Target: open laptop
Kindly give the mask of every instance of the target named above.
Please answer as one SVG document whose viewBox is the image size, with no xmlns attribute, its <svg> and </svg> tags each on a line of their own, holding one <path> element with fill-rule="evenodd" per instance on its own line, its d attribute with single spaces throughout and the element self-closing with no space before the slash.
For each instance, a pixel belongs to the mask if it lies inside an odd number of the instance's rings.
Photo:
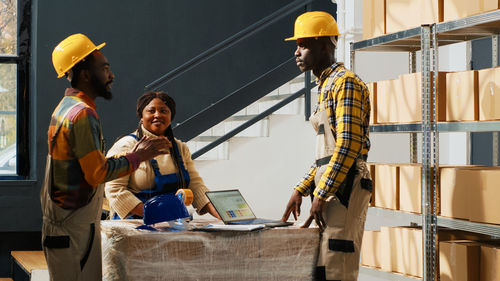
<svg viewBox="0 0 500 281">
<path fill-rule="evenodd" d="M 241 194 L 240 191 L 235 189 L 236 190 L 209 191 L 205 193 L 212 204 L 225 224 L 263 224 L 269 227 L 275 227 L 292 225 L 294 222 L 284 222 L 280 220 L 273 220 L 257 218 Z"/>
</svg>

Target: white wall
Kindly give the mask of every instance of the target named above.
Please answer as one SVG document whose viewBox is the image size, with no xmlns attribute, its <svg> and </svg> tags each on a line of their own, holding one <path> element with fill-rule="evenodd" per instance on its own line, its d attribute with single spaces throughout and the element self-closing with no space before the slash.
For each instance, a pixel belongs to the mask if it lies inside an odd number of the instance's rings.
<svg viewBox="0 0 500 281">
<path fill-rule="evenodd" d="M 308 170 L 314 159 L 315 133 L 310 124 L 304 120 L 304 115 L 271 115 L 270 120 L 270 126 L 269 137 L 232 138 L 229 144 L 230 160 L 223 160 L 209 161 L 205 160 L 195 161 L 195 165 L 208 188 L 212 190 L 232 189 L 236 188 L 240 190 L 257 216 L 262 217 L 280 219 L 295 185 Z M 306 220 L 310 207 L 309 198 L 304 197 L 301 220 Z"/>
</svg>

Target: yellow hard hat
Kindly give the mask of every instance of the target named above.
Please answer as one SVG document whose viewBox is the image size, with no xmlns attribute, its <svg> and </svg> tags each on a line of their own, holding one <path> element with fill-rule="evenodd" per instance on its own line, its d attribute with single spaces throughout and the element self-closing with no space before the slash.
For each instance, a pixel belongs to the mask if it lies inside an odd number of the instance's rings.
<svg viewBox="0 0 500 281">
<path fill-rule="evenodd" d="M 103 43 L 97 46 L 86 36 L 82 34 L 78 33 L 79 34 L 74 34 L 68 37 L 59 43 L 54 49 L 52 55 L 52 59 L 53 65 L 57 73 L 59 78 L 63 77 L 71 68 L 90 54 L 94 51 L 102 48 L 107 43 Z"/>
<path fill-rule="evenodd" d="M 285 39 L 285 41 L 296 40 L 300 38 L 322 37 L 329 36 L 336 36 L 340 35 L 337 24 L 334 18 L 328 13 L 320 11 L 315 11 L 311 12 L 307 12 L 297 17 L 295 23 L 294 32 L 294 36 Z"/>
</svg>

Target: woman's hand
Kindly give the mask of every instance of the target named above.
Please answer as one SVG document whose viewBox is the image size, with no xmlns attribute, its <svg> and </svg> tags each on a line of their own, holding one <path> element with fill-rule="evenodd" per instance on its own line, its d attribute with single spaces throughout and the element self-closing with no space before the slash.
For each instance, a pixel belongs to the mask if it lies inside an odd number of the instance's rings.
<svg viewBox="0 0 500 281">
<path fill-rule="evenodd" d="M 134 210 L 133 208 L 130 213 L 133 215 L 135 215 L 143 217 L 143 211 L 144 203 L 140 202 L 142 203 L 137 204 L 135 208 L 134 206 Z"/>
<path fill-rule="evenodd" d="M 200 211 L 200 213 L 204 213 L 207 212 L 217 219 L 222 220 L 221 218 L 215 209 L 211 202 L 208 202 Z"/>
</svg>

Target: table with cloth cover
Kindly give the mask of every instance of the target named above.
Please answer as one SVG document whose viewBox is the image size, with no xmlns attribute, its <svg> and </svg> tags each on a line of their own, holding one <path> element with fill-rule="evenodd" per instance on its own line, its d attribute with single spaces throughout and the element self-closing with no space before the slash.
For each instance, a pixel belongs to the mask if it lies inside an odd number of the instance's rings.
<svg viewBox="0 0 500 281">
<path fill-rule="evenodd" d="M 134 228 L 142 224 L 142 220 L 108 220 L 101 223 L 103 262 L 103 280 L 107 281 L 116 280 L 146 280 L 150 281 L 169 280 L 183 281 L 192 280 L 215 280 L 219 281 L 248 280 L 263 280 L 272 281 L 285 280 L 289 281 L 298 280 L 311 280 L 316 263 L 319 243 L 319 233 L 318 228 L 301 229 L 295 226 L 258 230 L 247 232 L 213 232 L 191 231 L 174 232 L 139 230 Z M 192 222 L 196 225 L 203 225 L 210 221 L 199 218 Z M 158 223 L 156 227 L 163 225 Z"/>
</svg>

